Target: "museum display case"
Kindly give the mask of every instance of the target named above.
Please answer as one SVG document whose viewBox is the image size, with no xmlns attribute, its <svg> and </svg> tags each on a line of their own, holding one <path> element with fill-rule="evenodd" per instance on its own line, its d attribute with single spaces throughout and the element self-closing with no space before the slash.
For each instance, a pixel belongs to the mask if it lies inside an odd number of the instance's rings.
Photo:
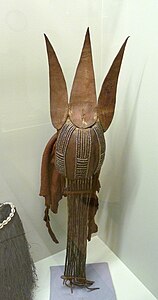
<svg viewBox="0 0 158 300">
<path fill-rule="evenodd" d="M 111 125 L 105 133 L 106 149 L 104 162 L 100 160 L 99 170 L 100 192 L 98 186 L 93 194 L 98 199 L 93 208 L 93 230 L 89 234 L 89 243 L 85 236 L 86 229 L 76 235 L 76 224 L 73 219 L 69 239 L 73 231 L 78 247 L 84 248 L 84 262 L 78 274 L 90 281 L 96 281 L 84 275 L 86 255 L 88 264 L 104 263 L 108 275 L 112 283 L 108 285 L 110 291 L 107 299 L 127 300 L 127 292 L 130 291 L 129 299 L 155 300 L 158 296 L 157 279 L 158 275 L 157 238 L 158 223 L 157 218 L 158 203 L 157 198 L 158 187 L 157 182 L 158 161 L 157 152 L 158 139 L 157 130 L 157 113 L 158 109 L 157 94 L 157 67 L 158 55 L 157 22 L 158 5 L 156 1 L 130 1 L 123 0 L 107 1 L 101 0 L 57 1 L 53 0 L 36 2 L 15 0 L 11 4 L 9 0 L 0 4 L 0 36 L 1 40 L 0 57 L 0 176 L 1 183 L 0 194 L 0 203 L 11 202 L 15 205 L 23 224 L 31 256 L 36 264 L 39 285 L 35 293 L 35 300 L 47 300 L 50 293 L 51 266 L 64 266 L 67 244 L 67 231 L 69 219 L 67 208 L 67 198 L 73 198 L 69 189 L 62 194 L 63 198 L 58 204 L 58 214 L 51 212 L 45 215 L 47 228 L 44 221 L 45 200 L 40 195 L 42 155 L 49 140 L 66 123 L 65 112 L 69 101 L 69 117 L 75 128 L 92 128 L 100 114 L 102 129 L 105 125 L 100 112 L 104 107 L 107 121 L 106 103 L 95 111 L 103 83 L 113 62 L 125 40 L 129 37 L 120 64 L 117 76 L 111 76 L 109 84 L 102 93 L 109 96 L 114 82 L 117 81 L 115 88 L 116 101 L 114 114 L 110 111 L 113 116 Z M 61 69 L 67 85 L 66 101 L 59 106 L 63 92 L 63 87 L 58 71 L 56 79 L 58 98 L 54 108 L 55 129 L 52 125 L 50 105 L 49 57 L 50 45 L 54 50 Z M 83 83 L 88 86 L 86 90 L 91 105 L 82 105 L 82 84 L 72 89 L 76 71 L 79 67 L 82 49 L 84 53 L 84 40 L 91 49 L 91 61 L 93 61 L 93 71 L 88 83 L 88 70 L 83 68 L 76 80 L 77 85 L 83 78 Z M 88 156 L 92 150 L 94 157 L 92 165 L 97 169 L 98 153 L 103 155 L 102 146 L 97 139 L 96 131 L 86 135 L 87 142 L 86 147 Z M 79 222 L 79 211 L 81 216 L 87 215 L 85 207 L 76 206 L 75 217 Z M 47 231 L 50 231 L 50 225 L 59 243 L 54 243 Z M 71 162 L 75 159 L 70 150 L 68 166 L 71 174 Z M 92 179 L 92 185 L 84 186 L 82 190 L 91 191 L 95 184 Z M 58 153 L 58 166 L 62 169 L 61 153 Z M 70 105 L 72 92 L 75 100 L 76 94 L 78 100 Z M 93 297 L 100 290 L 93 290 L 89 295 Z M 71 297 L 75 292 L 65 286 Z M 87 288 L 101 288 L 97 283 Z M 88 297 L 89 290 L 80 287 Z M 79 253 L 75 249 L 75 257 L 80 257 Z M 63 135 L 60 145 L 66 142 Z M 88 58 L 86 50 L 83 59 Z M 76 188 L 70 191 L 76 194 Z M 74 205 L 71 210 L 74 217 Z M 94 132 L 94 142 L 91 138 Z M 83 167 L 85 173 L 85 160 Z M 76 266 L 76 260 L 72 263 Z M 92 142 L 94 147 L 89 146 Z M 95 79 L 95 89 L 93 84 Z"/>
</svg>

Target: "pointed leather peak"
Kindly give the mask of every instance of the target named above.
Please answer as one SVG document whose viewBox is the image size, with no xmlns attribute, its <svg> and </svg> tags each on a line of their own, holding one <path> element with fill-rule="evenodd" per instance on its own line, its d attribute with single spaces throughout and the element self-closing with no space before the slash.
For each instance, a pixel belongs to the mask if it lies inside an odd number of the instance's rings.
<svg viewBox="0 0 158 300">
<path fill-rule="evenodd" d="M 115 106 L 116 99 L 116 95 L 118 78 L 120 70 L 124 52 L 127 41 L 129 37 L 125 40 L 125 41 L 116 57 L 115 58 L 109 71 L 103 83 L 99 97 L 98 102 L 98 116 L 104 130 L 105 131 L 107 130 L 111 123 L 113 118 Z"/>
<path fill-rule="evenodd" d="M 78 127 L 82 128 L 86 128 L 94 124 L 97 118 L 97 114 L 96 110 L 97 102 L 96 95 L 95 80 L 93 67 L 92 54 L 89 29 L 88 27 L 86 34 L 82 50 L 81 55 L 75 75 L 71 93 L 70 98 L 70 106 L 69 115 L 72 122 Z"/>
<path fill-rule="evenodd" d="M 49 40 L 45 34 L 44 33 L 47 50 L 49 67 L 49 71 L 50 91 L 50 111 L 52 123 L 56 129 L 60 129 L 65 122 L 67 118 L 68 114 L 68 96 L 66 84 L 64 76 L 59 62 L 55 52 Z"/>
</svg>

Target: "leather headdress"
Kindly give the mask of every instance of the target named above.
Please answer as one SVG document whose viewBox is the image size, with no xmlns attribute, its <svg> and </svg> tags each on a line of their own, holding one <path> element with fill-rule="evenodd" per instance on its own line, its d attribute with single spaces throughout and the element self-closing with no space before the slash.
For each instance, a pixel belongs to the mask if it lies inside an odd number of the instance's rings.
<svg viewBox="0 0 158 300">
<path fill-rule="evenodd" d="M 105 154 L 105 146 L 104 133 L 110 125 L 113 118 L 115 106 L 117 83 L 127 39 L 125 41 L 115 59 L 103 83 L 98 100 L 96 96 L 95 78 L 94 74 L 89 30 L 88 28 L 79 62 L 72 87 L 69 103 L 65 79 L 59 62 L 54 50 L 46 36 L 45 37 L 48 56 L 50 85 L 50 108 L 52 124 L 57 129 L 57 133 L 51 138 L 46 147 L 43 156 L 41 178 L 41 188 L 40 195 L 44 196 L 46 206 L 45 219 L 48 230 L 55 242 L 58 242 L 50 227 L 48 211 L 50 207 L 55 214 L 57 211 L 58 203 L 64 194 L 68 199 L 68 226 L 67 251 L 65 265 L 65 270 L 63 278 L 65 283 L 70 282 L 70 285 L 75 284 L 88 286 L 93 283 L 87 280 L 85 272 L 86 252 L 86 239 L 91 240 L 91 234 L 97 231 L 97 225 L 95 224 L 94 217 L 98 207 L 98 199 L 96 193 L 100 187 L 98 178 Z"/>
</svg>

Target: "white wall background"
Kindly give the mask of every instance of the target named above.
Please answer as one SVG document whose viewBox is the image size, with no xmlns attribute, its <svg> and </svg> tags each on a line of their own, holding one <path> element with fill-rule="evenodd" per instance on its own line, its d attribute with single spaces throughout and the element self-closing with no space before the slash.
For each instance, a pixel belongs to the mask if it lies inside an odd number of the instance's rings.
<svg viewBox="0 0 158 300">
<path fill-rule="evenodd" d="M 157 71 L 158 61 L 158 1 L 140 1 L 103 1 L 102 16 L 102 68 L 101 73 L 103 77 L 106 72 L 107 67 L 110 63 L 114 54 L 117 51 L 118 45 L 125 35 L 130 35 L 123 63 L 119 84 L 117 96 L 117 103 L 115 115 L 112 125 L 106 135 L 107 143 L 107 150 L 105 163 L 103 167 L 101 177 L 102 187 L 100 195 L 100 207 L 98 217 L 100 231 L 99 235 L 156 296 L 158 298 L 158 286 L 157 284 L 158 272 L 158 186 L 157 182 L 158 176 L 158 135 L 157 131 L 158 125 L 158 75 Z"/>
<path fill-rule="evenodd" d="M 48 140 L 55 131 L 50 123 L 49 110 L 49 95 L 48 68 L 43 33 L 47 34 L 52 42 L 62 65 L 67 82 L 69 93 L 80 53 L 86 28 L 90 25 L 97 87 L 98 93 L 104 77 L 113 59 L 126 37 L 130 35 L 119 80 L 116 111 L 112 125 L 106 134 L 107 146 L 106 160 L 103 167 L 101 176 L 102 188 L 100 194 L 100 207 L 98 215 L 99 229 L 99 235 L 158 298 L 157 280 L 158 276 L 158 203 L 157 198 L 158 190 L 157 179 L 158 159 L 157 155 L 158 145 L 157 127 L 158 123 L 158 104 L 157 100 L 158 88 L 157 82 L 158 48 L 158 2 L 154 0 L 135 0 L 131 1 L 123 0 L 80 0 L 76 1 L 50 0 L 31 1 L 7 0 L 0 3 L 0 133 L 0 201 L 13 201 L 16 205 L 23 221 L 34 259 L 37 260 L 56 252 L 65 247 L 66 233 L 66 200 L 61 203 L 58 215 L 53 217 L 53 227 L 60 241 L 59 246 L 52 243 L 42 220 L 44 207 L 44 200 L 38 196 L 40 179 L 40 165 L 42 152 Z"/>
</svg>

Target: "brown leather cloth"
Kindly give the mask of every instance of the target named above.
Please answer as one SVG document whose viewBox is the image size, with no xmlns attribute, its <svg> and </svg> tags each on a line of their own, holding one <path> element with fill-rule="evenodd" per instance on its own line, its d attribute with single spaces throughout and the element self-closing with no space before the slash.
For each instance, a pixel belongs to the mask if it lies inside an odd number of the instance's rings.
<svg viewBox="0 0 158 300">
<path fill-rule="evenodd" d="M 62 197 L 65 184 L 65 180 L 63 176 L 56 170 L 55 165 L 55 150 L 57 137 L 57 133 L 53 135 L 53 136 L 49 141 L 46 146 L 43 155 L 42 159 L 41 174 L 41 181 L 40 196 L 44 196 L 45 198 L 45 205 L 51 208 L 51 209 L 53 213 L 57 213 L 58 208 L 58 204 Z"/>
<path fill-rule="evenodd" d="M 56 244 L 58 241 L 50 226 L 49 209 L 56 214 L 58 211 L 58 206 L 59 202 L 64 194 L 65 178 L 56 170 L 55 165 L 55 151 L 57 136 L 57 132 L 49 141 L 46 146 L 43 155 L 42 159 L 41 172 L 41 181 L 40 196 L 43 196 L 45 199 L 45 207 L 46 205 L 44 220 L 48 229 L 48 231 L 52 239 Z M 99 191 L 100 187 L 99 180 L 98 181 L 99 173 L 93 177 L 93 191 L 92 196 L 90 202 L 89 210 L 88 227 L 88 240 L 92 239 L 91 238 L 91 234 L 97 232 L 98 228 L 95 223 L 94 218 L 98 208 L 98 199 L 96 195 L 96 191 Z"/>
<path fill-rule="evenodd" d="M 55 243 L 58 243 L 58 241 L 50 226 L 49 211 L 49 209 L 51 209 L 53 213 L 57 213 L 58 209 L 58 204 L 59 202 L 62 198 L 65 181 L 62 175 L 56 170 L 55 165 L 55 148 L 57 137 L 57 133 L 52 137 L 47 144 L 43 154 L 42 160 L 41 171 L 41 181 L 40 196 L 46 197 L 45 198 L 45 202 L 46 208 L 45 213 L 44 220 L 48 229 L 48 231 L 51 237 Z"/>
</svg>

